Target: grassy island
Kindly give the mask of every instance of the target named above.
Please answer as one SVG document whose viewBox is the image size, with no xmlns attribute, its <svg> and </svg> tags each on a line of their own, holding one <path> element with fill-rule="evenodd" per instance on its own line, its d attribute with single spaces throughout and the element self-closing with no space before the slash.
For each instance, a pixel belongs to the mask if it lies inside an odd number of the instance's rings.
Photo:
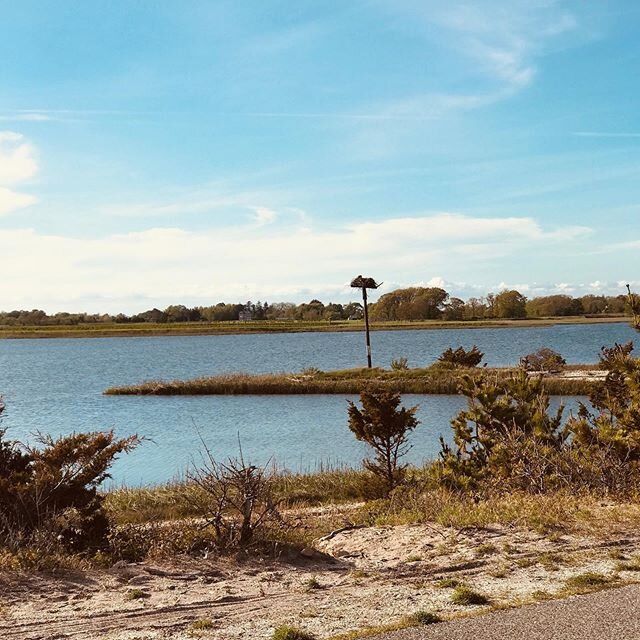
<svg viewBox="0 0 640 640">
<path fill-rule="evenodd" d="M 104 393 L 108 395 L 235 395 L 330 394 L 355 394 L 365 389 L 420 394 L 457 394 L 464 376 L 470 376 L 475 379 L 491 376 L 497 379 L 509 378 L 517 368 L 448 368 L 437 364 L 429 367 L 397 370 L 386 370 L 381 368 L 326 371 L 311 369 L 298 373 L 255 374 L 237 373 L 171 381 L 153 380 L 134 385 L 108 388 Z M 594 383 L 602 379 L 604 372 L 595 365 L 569 365 L 561 373 L 544 376 L 543 382 L 546 392 L 552 395 L 589 395 Z"/>
</svg>

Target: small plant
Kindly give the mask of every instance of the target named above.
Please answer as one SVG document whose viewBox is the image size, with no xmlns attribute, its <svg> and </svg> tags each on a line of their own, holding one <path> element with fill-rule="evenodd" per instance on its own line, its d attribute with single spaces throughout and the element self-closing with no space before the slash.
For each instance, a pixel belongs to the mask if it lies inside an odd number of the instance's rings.
<svg viewBox="0 0 640 640">
<path fill-rule="evenodd" d="M 478 366 L 484 357 L 484 353 L 478 349 L 477 345 L 473 345 L 472 349 L 466 350 L 461 346 L 456 349 L 449 348 L 442 353 L 438 358 L 438 363 L 449 365 L 456 367 L 474 367 Z"/>
<path fill-rule="evenodd" d="M 408 434 L 420 424 L 415 415 L 418 407 L 405 408 L 400 406 L 401 400 L 399 393 L 362 391 L 360 395 L 362 410 L 349 400 L 348 415 L 349 428 L 358 440 L 365 442 L 373 449 L 375 454 L 373 460 L 367 459 L 363 461 L 365 468 L 384 480 L 389 492 L 403 480 L 407 465 L 400 464 L 399 459 L 409 451 Z"/>
<path fill-rule="evenodd" d="M 321 584 L 318 580 L 316 576 L 312 576 L 306 581 L 305 586 L 306 591 L 318 590 L 322 588 Z"/>
<path fill-rule="evenodd" d="M 273 633 L 272 640 L 316 640 L 316 636 L 299 628 L 287 625 L 283 625 L 276 628 Z"/>
<path fill-rule="evenodd" d="M 497 548 L 494 544 L 490 543 L 484 543 L 475 548 L 475 554 L 477 557 L 481 557 L 495 554 L 497 552 Z"/>
<path fill-rule="evenodd" d="M 408 363 L 408 359 L 405 357 L 401 357 L 397 359 L 392 359 L 391 364 L 391 369 L 396 371 L 407 370 L 409 369 Z"/>
<path fill-rule="evenodd" d="M 125 600 L 136 600 L 149 598 L 150 594 L 140 589 L 129 589 L 125 594 Z"/>
<path fill-rule="evenodd" d="M 211 619 L 206 618 L 204 619 L 196 620 L 191 624 L 191 628 L 196 631 L 202 631 L 212 629 L 215 625 Z"/>
<path fill-rule="evenodd" d="M 555 373 L 562 371 L 566 364 L 566 360 L 557 352 L 549 348 L 544 347 L 521 358 L 520 365 L 526 372 Z"/>
<path fill-rule="evenodd" d="M 445 578 L 437 582 L 436 586 L 443 589 L 448 588 L 455 588 L 463 585 L 460 580 L 453 578 Z"/>
<path fill-rule="evenodd" d="M 594 572 L 586 572 L 571 577 L 566 580 L 565 584 L 568 590 L 577 593 L 592 591 L 605 586 L 611 583 L 612 579 L 600 573 Z"/>
<path fill-rule="evenodd" d="M 302 370 L 302 375 L 309 376 L 313 377 L 321 373 L 321 369 L 314 367 L 308 367 Z"/>
<path fill-rule="evenodd" d="M 451 602 L 454 604 L 467 606 L 478 605 L 483 605 L 488 603 L 488 600 L 485 596 L 465 585 L 461 585 L 455 588 L 451 596 Z"/>
<path fill-rule="evenodd" d="M 407 616 L 403 619 L 403 625 L 410 626 L 424 626 L 441 622 L 443 620 L 438 615 L 432 612 L 424 610 L 419 610 Z"/>
</svg>

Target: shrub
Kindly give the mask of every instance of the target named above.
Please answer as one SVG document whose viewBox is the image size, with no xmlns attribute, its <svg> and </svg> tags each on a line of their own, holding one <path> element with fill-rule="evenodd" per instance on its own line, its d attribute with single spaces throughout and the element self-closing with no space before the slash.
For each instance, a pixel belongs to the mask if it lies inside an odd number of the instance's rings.
<svg viewBox="0 0 640 640">
<path fill-rule="evenodd" d="M 465 375 L 461 391 L 468 399 L 468 408 L 460 412 L 452 421 L 454 436 L 454 447 L 449 446 L 441 437 L 440 463 L 434 466 L 440 480 L 455 488 L 471 488 L 486 480 L 503 485 L 508 481 L 511 487 L 537 492 L 545 490 L 547 477 L 552 469 L 550 461 L 551 455 L 563 445 L 567 435 L 561 427 L 563 410 L 562 405 L 553 416 L 548 413 L 550 401 L 539 378 L 529 378 L 523 370 L 503 380 L 477 379 Z"/>
<path fill-rule="evenodd" d="M 39 435 L 40 448 L 27 448 L 14 441 L 5 441 L 5 431 L 0 430 L 0 541 L 10 547 L 20 547 L 42 537 L 57 541 L 68 550 L 96 549 L 105 545 L 109 523 L 103 508 L 103 497 L 96 490 L 109 475 L 107 471 L 119 453 L 131 451 L 141 440 L 136 436 L 116 440 L 113 432 L 78 433 L 58 438 Z"/>
<path fill-rule="evenodd" d="M 634 343 L 630 341 L 627 343 L 622 344 L 614 343 L 613 347 L 602 346 L 600 352 L 600 368 L 606 370 L 614 369 L 624 363 L 626 359 L 630 356 L 634 348 Z"/>
<path fill-rule="evenodd" d="M 397 371 L 404 370 L 408 370 L 408 360 L 405 356 L 397 359 L 392 359 L 391 364 L 391 369 Z"/>
<path fill-rule="evenodd" d="M 279 524 L 285 524 L 278 510 L 278 503 L 274 498 L 275 473 L 267 471 L 266 467 L 261 468 L 245 463 L 241 451 L 239 458 L 229 458 L 225 464 L 216 461 L 206 446 L 203 466 L 192 471 L 189 476 L 206 494 L 208 502 L 205 506 L 208 524 L 213 527 L 218 545 L 223 548 L 245 548 L 254 542 L 257 533 L 265 528 L 267 524 L 275 521 Z"/>
<path fill-rule="evenodd" d="M 458 367 L 475 367 L 481 363 L 484 353 L 480 351 L 475 344 L 470 350 L 466 350 L 461 346 L 454 350 L 450 347 L 442 353 L 438 358 L 438 362 Z"/>
<path fill-rule="evenodd" d="M 590 402 L 594 411 L 589 410 L 582 402 L 577 416 L 569 421 L 569 426 L 576 445 L 591 449 L 595 447 L 609 451 L 620 461 L 637 466 L 640 464 L 640 359 L 631 356 L 632 342 L 625 345 L 616 345 L 610 349 L 602 348 L 601 366 L 609 370 L 604 382 L 596 386 L 590 396 Z"/>
<path fill-rule="evenodd" d="M 520 365 L 525 371 L 536 372 L 556 373 L 562 370 L 566 364 L 566 360 L 557 352 L 549 348 L 544 347 L 521 358 Z"/>
<path fill-rule="evenodd" d="M 362 410 L 358 409 L 354 403 L 349 400 L 348 415 L 349 427 L 357 439 L 369 445 L 374 450 L 374 459 L 365 459 L 362 464 L 371 472 L 385 481 L 389 492 L 402 481 L 407 465 L 403 465 L 398 461 L 409 451 L 408 435 L 419 423 L 415 416 L 418 406 L 408 408 L 400 407 L 401 399 L 399 394 L 387 392 L 362 391 L 360 395 Z"/>
</svg>

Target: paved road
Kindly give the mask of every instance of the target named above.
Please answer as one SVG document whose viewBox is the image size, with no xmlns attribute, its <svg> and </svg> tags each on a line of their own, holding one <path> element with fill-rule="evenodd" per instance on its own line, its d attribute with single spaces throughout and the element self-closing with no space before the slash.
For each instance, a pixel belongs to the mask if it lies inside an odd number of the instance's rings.
<svg viewBox="0 0 640 640">
<path fill-rule="evenodd" d="M 508 640 L 640 640 L 640 585 L 633 585 L 563 600 L 550 601 L 513 610 L 499 611 L 476 617 L 450 621 L 416 629 L 412 629 L 376 636 L 378 640 Z"/>
</svg>

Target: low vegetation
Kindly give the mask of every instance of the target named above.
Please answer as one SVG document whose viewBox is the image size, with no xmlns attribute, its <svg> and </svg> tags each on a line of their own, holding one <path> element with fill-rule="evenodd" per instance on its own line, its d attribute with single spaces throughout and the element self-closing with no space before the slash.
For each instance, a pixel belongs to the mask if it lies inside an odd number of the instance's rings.
<svg viewBox="0 0 640 640">
<path fill-rule="evenodd" d="M 472 349 L 466 350 L 461 346 L 456 349 L 449 348 L 442 353 L 438 358 L 438 364 L 451 366 L 454 367 L 476 367 L 481 363 L 484 353 L 478 349 L 477 345 L 473 345 Z"/>
<path fill-rule="evenodd" d="M 516 368 L 487 368 L 479 369 L 443 366 L 439 363 L 426 368 L 352 369 L 323 372 L 316 370 L 299 373 L 259 374 L 236 373 L 173 381 L 154 380 L 132 385 L 107 388 L 104 393 L 108 395 L 233 395 L 266 394 L 274 395 L 287 394 L 357 394 L 364 390 L 414 394 L 458 394 L 466 375 L 478 381 L 484 378 L 506 380 L 516 372 Z M 550 395 L 590 395 L 595 380 L 586 375 L 578 377 L 545 376 L 541 384 Z M 589 365 L 573 365 L 566 368 L 571 371 L 580 371 Z"/>
</svg>

